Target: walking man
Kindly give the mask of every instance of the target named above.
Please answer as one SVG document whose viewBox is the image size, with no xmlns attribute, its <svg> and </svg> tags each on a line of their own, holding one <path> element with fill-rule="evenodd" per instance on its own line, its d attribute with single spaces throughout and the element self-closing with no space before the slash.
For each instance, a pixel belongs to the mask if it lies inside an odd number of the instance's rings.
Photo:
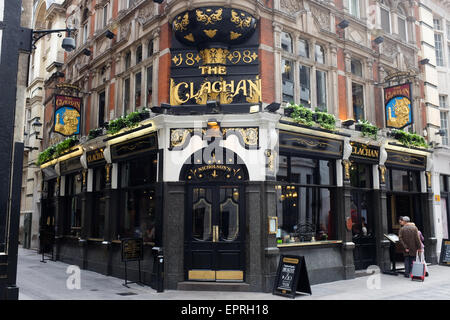
<svg viewBox="0 0 450 320">
<path fill-rule="evenodd" d="M 404 277 L 409 277 L 412 269 L 412 265 L 415 258 L 418 250 L 421 250 L 421 243 L 419 238 L 418 231 L 417 227 L 413 224 L 409 223 L 410 222 L 410 218 L 406 216 L 402 216 L 399 221 L 402 226 L 399 232 L 399 239 L 404 249 L 405 273 Z"/>
</svg>

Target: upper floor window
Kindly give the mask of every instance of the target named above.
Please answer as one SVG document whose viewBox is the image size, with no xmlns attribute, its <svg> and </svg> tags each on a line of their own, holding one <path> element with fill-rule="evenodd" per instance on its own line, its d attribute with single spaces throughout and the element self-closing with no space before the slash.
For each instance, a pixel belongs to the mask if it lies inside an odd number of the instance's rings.
<svg viewBox="0 0 450 320">
<path fill-rule="evenodd" d="M 360 18 L 360 3 L 359 5 L 360 0 L 349 0 L 349 13 L 354 16 L 358 18 Z"/>
<path fill-rule="evenodd" d="M 446 26 L 447 30 L 447 40 L 450 40 L 450 22 L 448 22 Z"/>
<path fill-rule="evenodd" d="M 317 107 L 320 111 L 327 112 L 327 94 L 326 75 L 326 71 L 316 70 L 316 89 Z"/>
<path fill-rule="evenodd" d="M 299 39 L 298 46 L 298 55 L 303 56 L 301 57 L 309 58 L 309 46 L 308 41 L 303 39 Z"/>
<path fill-rule="evenodd" d="M 362 65 L 360 61 L 356 59 L 351 59 L 351 70 L 352 74 L 362 77 Z"/>
<path fill-rule="evenodd" d="M 390 14 L 389 10 L 382 7 L 380 9 L 380 16 L 381 28 L 387 33 L 391 33 L 390 18 Z"/>
<path fill-rule="evenodd" d="M 131 66 L 131 52 L 127 52 L 125 56 L 125 70 L 129 69 Z"/>
<path fill-rule="evenodd" d="M 293 52 L 292 39 L 289 33 L 283 32 L 282 31 L 281 38 L 281 46 L 283 50 L 291 53 Z"/>
<path fill-rule="evenodd" d="M 83 44 L 86 43 L 89 35 L 88 32 L 88 23 L 85 23 L 83 26 Z"/>
<path fill-rule="evenodd" d="M 294 74 L 292 66 L 293 66 L 293 62 L 289 60 L 283 59 L 282 60 L 282 85 L 283 83 L 282 90 L 282 98 L 284 102 L 294 102 Z"/>
<path fill-rule="evenodd" d="M 435 44 L 436 62 L 437 66 L 444 66 L 443 54 L 442 35 L 438 33 L 435 33 L 434 36 L 435 40 Z"/>
<path fill-rule="evenodd" d="M 136 50 L 136 64 L 139 64 L 142 60 L 142 45 L 139 45 Z"/>
<path fill-rule="evenodd" d="M 434 18 L 433 21 L 434 29 L 437 30 L 442 31 L 442 27 L 441 20 L 438 18 Z"/>
<path fill-rule="evenodd" d="M 315 61 L 320 63 L 325 64 L 325 53 L 324 49 L 321 45 L 317 45 L 316 43 L 315 50 Z"/>
<path fill-rule="evenodd" d="M 103 8 L 103 20 L 102 27 L 105 28 L 108 22 L 108 16 L 109 4 L 106 4 Z"/>
<path fill-rule="evenodd" d="M 147 57 L 151 57 L 153 54 L 154 48 L 153 43 L 153 39 L 150 39 L 148 43 L 147 50 Z"/>
<path fill-rule="evenodd" d="M 407 32 L 406 23 L 406 19 L 405 19 L 400 16 L 398 16 L 398 33 L 401 39 L 405 41 L 407 41 Z"/>
</svg>

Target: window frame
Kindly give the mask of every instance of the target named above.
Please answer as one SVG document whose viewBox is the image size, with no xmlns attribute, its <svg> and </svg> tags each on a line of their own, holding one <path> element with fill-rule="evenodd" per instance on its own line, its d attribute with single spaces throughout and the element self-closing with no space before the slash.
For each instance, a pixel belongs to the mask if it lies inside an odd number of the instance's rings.
<svg viewBox="0 0 450 320">
<path fill-rule="evenodd" d="M 383 31 L 388 34 L 392 34 L 392 21 L 390 8 L 385 5 L 380 3 L 380 26 Z M 387 18 L 388 16 L 389 23 L 388 28 L 389 26 L 389 31 L 385 31 L 387 30 L 383 27 L 382 13 L 383 9 L 387 14 Z"/>
<path fill-rule="evenodd" d="M 315 157 L 306 157 L 300 154 L 289 152 L 281 152 L 279 156 L 286 158 L 286 177 L 285 181 L 281 176 L 277 175 L 276 181 L 277 183 L 276 189 L 279 190 L 295 190 L 293 192 L 297 194 L 303 190 L 317 194 L 321 199 L 322 195 L 322 189 L 328 190 L 329 196 L 330 197 L 329 202 L 331 216 L 331 225 L 333 233 L 327 240 L 336 240 L 338 237 L 338 233 L 336 228 L 337 212 L 336 205 L 332 202 L 333 197 L 336 197 L 337 186 L 336 173 L 337 168 L 336 161 L 332 159 L 326 159 Z M 313 177 L 312 183 L 300 183 L 293 181 L 292 168 L 292 158 L 296 158 L 309 160 L 318 161 L 317 166 L 312 170 L 319 170 L 319 177 Z M 332 165 L 328 174 L 329 177 L 328 184 L 321 184 L 320 173 L 320 161 L 325 161 Z M 312 207 L 307 208 L 310 215 L 306 214 L 305 219 L 306 223 L 317 224 L 321 217 L 321 210 L 315 212 Z M 277 207 L 276 211 L 278 219 L 284 221 L 285 209 L 283 205 L 287 199 L 285 198 L 281 200 L 281 211 L 279 211 L 278 204 L 278 194 L 277 197 Z M 294 219 L 298 225 L 300 214 L 299 209 L 297 209 L 292 213 L 295 214 Z M 315 237 L 318 236 L 319 230 L 316 230 Z M 313 203 L 311 200 L 309 204 Z M 279 218 L 281 214 L 282 219 Z"/>
<path fill-rule="evenodd" d="M 349 5 L 348 6 L 348 11 L 350 15 L 356 18 L 360 19 L 361 17 L 361 7 L 360 0 L 348 0 Z M 356 5 L 356 9 L 355 7 L 356 12 L 353 12 L 353 6 L 354 2 Z"/>
</svg>

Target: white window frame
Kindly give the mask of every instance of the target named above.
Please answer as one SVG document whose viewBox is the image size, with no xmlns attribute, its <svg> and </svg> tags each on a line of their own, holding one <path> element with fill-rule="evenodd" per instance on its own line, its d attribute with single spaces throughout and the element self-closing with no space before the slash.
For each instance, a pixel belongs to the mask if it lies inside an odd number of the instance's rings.
<svg viewBox="0 0 450 320">
<path fill-rule="evenodd" d="M 406 42 L 408 42 L 408 30 L 407 21 L 406 17 L 400 14 L 398 14 L 397 17 L 397 31 L 400 38 Z M 403 39 L 400 33 L 400 25 L 399 21 L 402 20 L 403 20 L 405 29 L 405 38 Z"/>
<path fill-rule="evenodd" d="M 443 34 L 441 33 L 434 33 L 435 41 L 435 47 L 436 61 L 436 65 L 440 67 L 444 67 L 445 66 L 444 61 L 444 53 L 443 38 Z M 439 43 L 440 47 L 439 51 L 438 49 L 438 42 L 436 37 L 439 37 L 440 39 Z"/>
<path fill-rule="evenodd" d="M 380 26 L 383 30 L 385 33 L 392 34 L 392 20 L 391 15 L 390 8 L 384 5 L 381 5 L 380 3 Z M 382 10 L 386 11 L 388 15 L 389 21 L 389 32 L 385 32 L 387 31 L 383 28 L 382 19 Z"/>
<path fill-rule="evenodd" d="M 102 29 L 106 27 L 108 23 L 109 13 L 109 3 L 107 3 L 102 9 Z"/>
<path fill-rule="evenodd" d="M 85 24 L 84 24 L 82 28 L 83 32 L 82 39 L 83 44 L 85 44 L 87 41 L 89 37 L 89 20 L 87 20 Z"/>
<path fill-rule="evenodd" d="M 361 15 L 360 13 L 361 11 L 360 0 L 348 0 L 348 8 L 349 14 L 359 19 Z M 356 5 L 356 12 L 353 12 L 353 3 L 357 4 Z"/>
</svg>

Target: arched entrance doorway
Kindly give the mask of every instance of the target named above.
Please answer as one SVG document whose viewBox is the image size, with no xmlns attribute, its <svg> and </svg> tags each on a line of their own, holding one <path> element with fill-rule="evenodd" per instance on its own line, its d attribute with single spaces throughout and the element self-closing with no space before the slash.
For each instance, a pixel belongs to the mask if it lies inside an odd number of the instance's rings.
<svg viewBox="0 0 450 320">
<path fill-rule="evenodd" d="M 185 234 L 184 252 L 185 274 L 187 280 L 202 281 L 244 281 L 245 257 L 245 210 L 244 181 L 248 180 L 248 173 L 247 169 L 241 160 L 234 152 L 220 148 L 209 149 L 205 148 L 194 153 L 183 167 L 180 179 L 186 181 Z"/>
</svg>

